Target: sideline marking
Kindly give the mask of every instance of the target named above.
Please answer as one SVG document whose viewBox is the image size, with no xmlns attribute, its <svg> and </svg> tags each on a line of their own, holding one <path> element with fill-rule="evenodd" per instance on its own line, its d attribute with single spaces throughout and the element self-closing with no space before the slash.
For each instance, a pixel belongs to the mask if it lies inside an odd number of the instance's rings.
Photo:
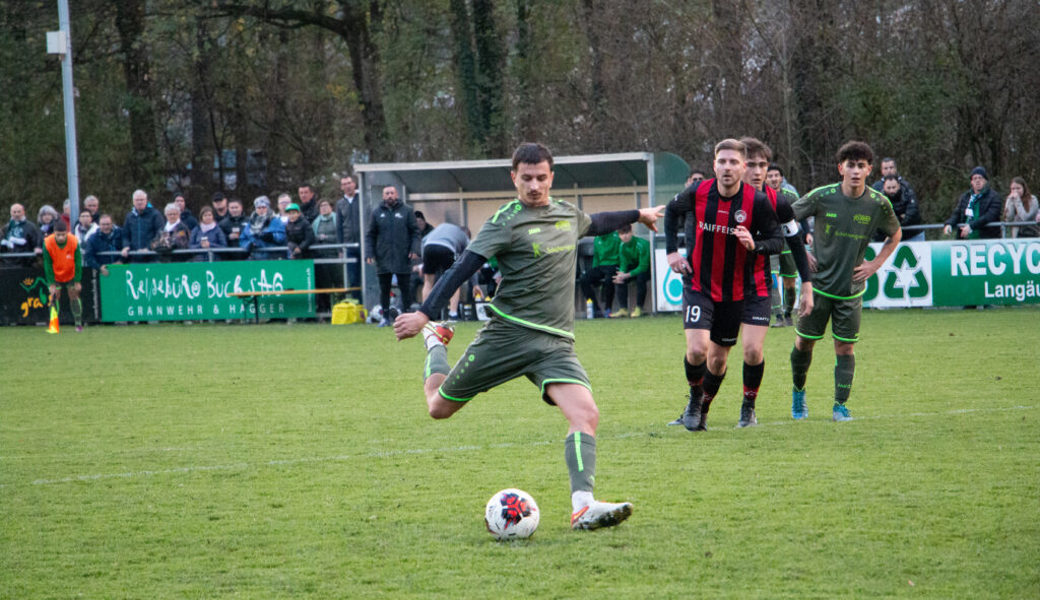
<svg viewBox="0 0 1040 600">
<path fill-rule="evenodd" d="M 351 455 L 347 454 L 322 457 L 307 457 L 291 459 L 281 459 L 250 463 L 242 462 L 223 465 L 210 465 L 190 466 L 156 470 L 147 470 L 70 476 L 56 479 L 38 479 L 25 484 L 0 484 L 0 490 L 27 485 L 35 486 L 77 482 L 88 482 L 111 479 L 214 471 L 239 470 L 265 466 L 288 466 L 311 463 L 338 462 L 356 459 L 389 458 L 406 455 L 420 455 L 441 452 L 469 452 L 490 449 L 542 446 L 558 443 L 560 440 L 543 440 L 526 443 L 515 442 L 492 444 L 486 446 L 466 445 L 451 447 L 390 450 Z M 905 415 L 881 415 L 866 417 L 857 417 L 851 422 L 896 418 L 914 418 L 944 415 L 962 415 L 983 412 L 1000 412 L 1020 410 L 1033 410 L 1036 406 L 1020 406 L 965 409 L 954 409 L 944 412 L 922 413 L 912 413 Z M 646 436 L 654 431 L 639 431 L 619 434 L 605 438 L 615 440 Z M 759 424 L 757 427 L 798 424 L 803 421 L 786 420 Z M 830 422 L 820 419 L 819 423 Z"/>
</svg>

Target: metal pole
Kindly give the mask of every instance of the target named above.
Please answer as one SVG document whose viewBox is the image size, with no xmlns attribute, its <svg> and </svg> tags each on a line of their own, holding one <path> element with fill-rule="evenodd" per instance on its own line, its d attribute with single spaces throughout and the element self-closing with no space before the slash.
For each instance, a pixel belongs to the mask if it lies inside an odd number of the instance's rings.
<svg viewBox="0 0 1040 600">
<path fill-rule="evenodd" d="M 79 214 L 79 187 L 74 95 L 72 53 L 72 48 L 68 0 L 58 0 L 59 28 L 65 34 L 66 46 L 61 57 L 62 65 L 63 97 L 65 126 L 66 154 L 68 185 L 68 192 L 70 203 L 70 221 L 73 226 L 77 222 Z"/>
</svg>

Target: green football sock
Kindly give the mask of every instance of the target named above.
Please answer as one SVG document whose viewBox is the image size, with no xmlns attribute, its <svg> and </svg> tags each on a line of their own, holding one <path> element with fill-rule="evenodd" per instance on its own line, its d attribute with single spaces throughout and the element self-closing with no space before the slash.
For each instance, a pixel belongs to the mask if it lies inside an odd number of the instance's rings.
<svg viewBox="0 0 1040 600">
<path fill-rule="evenodd" d="M 569 474 L 572 494 L 579 491 L 592 492 L 594 484 L 596 453 L 596 444 L 594 436 L 575 431 L 565 438 L 565 460 Z"/>
<path fill-rule="evenodd" d="M 792 350 L 790 357 L 792 371 L 793 385 L 796 390 L 803 390 L 805 385 L 807 375 L 812 359 L 812 352 L 799 350 L 796 345 Z"/>
<path fill-rule="evenodd" d="M 446 347 L 442 344 L 437 344 L 428 350 L 424 369 L 423 380 L 428 379 L 432 374 L 437 373 L 447 375 L 450 371 L 450 366 L 447 358 Z"/>
<path fill-rule="evenodd" d="M 837 355 L 834 372 L 835 382 L 835 401 L 840 404 L 844 404 L 848 399 L 850 395 L 854 376 L 855 366 L 855 356 L 851 355 Z"/>
</svg>

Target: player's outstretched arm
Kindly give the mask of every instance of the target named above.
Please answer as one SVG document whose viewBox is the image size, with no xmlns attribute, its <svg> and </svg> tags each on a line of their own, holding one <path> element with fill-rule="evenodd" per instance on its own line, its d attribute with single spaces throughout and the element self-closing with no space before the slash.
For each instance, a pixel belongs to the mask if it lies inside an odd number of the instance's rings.
<svg viewBox="0 0 1040 600">
<path fill-rule="evenodd" d="M 639 211 L 640 215 L 638 221 L 651 230 L 658 233 L 657 222 L 658 220 L 664 217 L 664 211 L 665 205 L 659 205 L 654 207 L 640 209 Z"/>
</svg>

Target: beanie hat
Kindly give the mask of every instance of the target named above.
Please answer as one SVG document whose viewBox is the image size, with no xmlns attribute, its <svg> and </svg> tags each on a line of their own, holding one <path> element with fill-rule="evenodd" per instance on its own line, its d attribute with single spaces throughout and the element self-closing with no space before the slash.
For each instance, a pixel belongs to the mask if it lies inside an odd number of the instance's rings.
<svg viewBox="0 0 1040 600">
<path fill-rule="evenodd" d="M 971 170 L 970 176 L 979 175 L 988 181 L 988 176 L 987 172 L 985 168 L 981 166 L 978 166 Z"/>
</svg>

